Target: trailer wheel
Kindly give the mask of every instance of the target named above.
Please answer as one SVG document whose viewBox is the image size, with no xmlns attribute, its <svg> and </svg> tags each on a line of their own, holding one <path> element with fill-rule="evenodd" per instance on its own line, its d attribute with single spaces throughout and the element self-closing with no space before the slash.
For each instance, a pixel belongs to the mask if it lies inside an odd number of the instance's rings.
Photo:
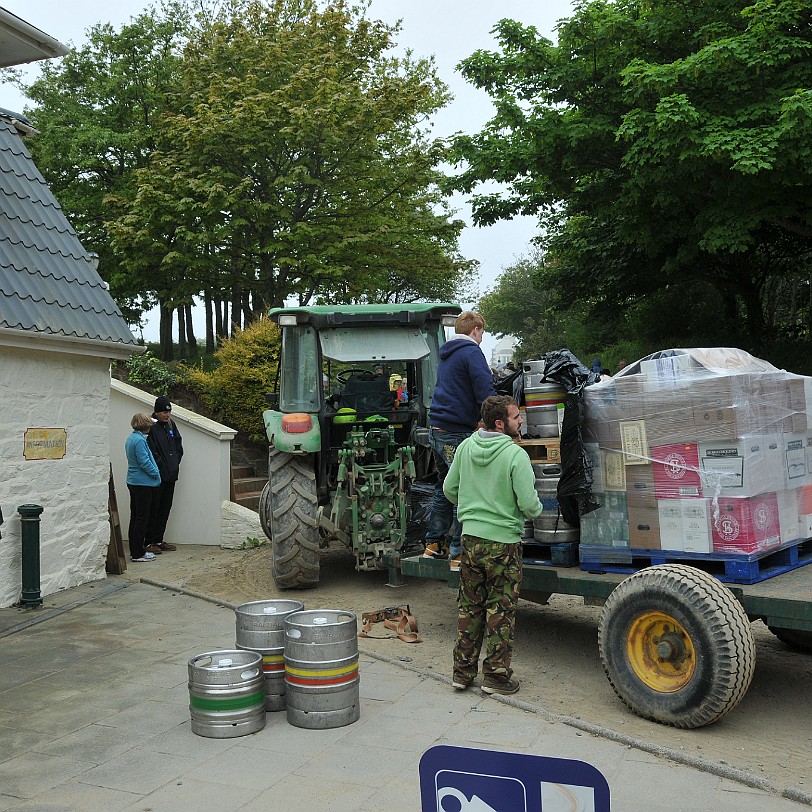
<svg viewBox="0 0 812 812">
<path fill-rule="evenodd" d="M 768 626 L 768 629 L 780 640 L 791 648 L 801 652 L 812 653 L 812 632 L 808 631 L 786 628 Z"/>
<path fill-rule="evenodd" d="M 259 513 L 261 524 L 272 545 L 272 572 L 277 587 L 281 589 L 310 588 L 317 586 L 319 581 L 319 541 L 315 476 L 310 457 L 287 454 L 271 448 L 269 452 L 269 480 L 262 492 L 259 507 Z"/>
<path fill-rule="evenodd" d="M 606 601 L 599 619 L 599 649 L 605 672 L 615 692 L 628 707 L 644 718 L 681 728 L 697 728 L 714 722 L 736 707 L 748 689 L 755 668 L 755 644 L 746 613 L 730 591 L 714 577 L 691 566 L 667 564 L 643 569 L 621 582 Z"/>
</svg>

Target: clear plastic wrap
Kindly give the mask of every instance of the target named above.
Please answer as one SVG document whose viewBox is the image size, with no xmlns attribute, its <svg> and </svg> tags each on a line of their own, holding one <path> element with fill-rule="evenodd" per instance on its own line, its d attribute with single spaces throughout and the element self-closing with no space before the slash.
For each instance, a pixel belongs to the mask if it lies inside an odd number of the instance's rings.
<svg viewBox="0 0 812 812">
<path fill-rule="evenodd" d="M 592 465 L 593 495 L 601 509 L 581 518 L 581 558 L 606 563 L 628 560 L 639 550 L 673 550 L 700 558 L 723 554 L 758 556 L 810 537 L 812 524 L 812 378 L 788 373 L 735 348 L 667 349 L 628 366 L 615 377 L 584 388 L 583 446 Z"/>
</svg>

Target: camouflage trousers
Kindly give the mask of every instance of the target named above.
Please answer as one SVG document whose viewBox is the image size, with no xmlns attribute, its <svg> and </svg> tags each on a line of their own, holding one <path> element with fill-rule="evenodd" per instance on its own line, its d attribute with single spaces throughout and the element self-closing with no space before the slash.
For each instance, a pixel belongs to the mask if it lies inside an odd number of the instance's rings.
<svg viewBox="0 0 812 812">
<path fill-rule="evenodd" d="M 462 553 L 458 599 L 458 624 L 457 639 L 453 654 L 454 680 L 469 684 L 477 674 L 480 653 L 484 641 L 483 675 L 499 682 L 508 680 L 513 674 L 510 667 L 514 634 L 516 608 L 522 574 L 521 543 L 501 543 L 463 534 L 462 539 Z"/>
</svg>

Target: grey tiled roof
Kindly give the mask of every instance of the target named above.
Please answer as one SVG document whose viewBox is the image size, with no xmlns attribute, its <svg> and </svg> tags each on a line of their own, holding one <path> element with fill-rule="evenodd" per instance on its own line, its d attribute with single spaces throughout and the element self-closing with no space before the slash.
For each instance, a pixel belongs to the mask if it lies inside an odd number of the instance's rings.
<svg viewBox="0 0 812 812">
<path fill-rule="evenodd" d="M 110 342 L 136 346 L 136 341 L 104 283 L 32 159 L 11 119 L 0 114 L 0 330 L 7 328 L 27 331 L 35 335 L 61 336 L 94 342 Z"/>
</svg>

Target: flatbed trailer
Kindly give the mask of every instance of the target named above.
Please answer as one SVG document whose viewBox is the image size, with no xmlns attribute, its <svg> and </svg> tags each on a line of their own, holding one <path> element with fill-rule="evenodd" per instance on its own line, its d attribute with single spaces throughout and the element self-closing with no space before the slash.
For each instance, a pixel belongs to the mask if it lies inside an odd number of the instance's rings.
<svg viewBox="0 0 812 812">
<path fill-rule="evenodd" d="M 683 563 L 669 563 L 645 568 L 631 574 L 590 572 L 575 566 L 567 567 L 525 562 L 520 596 L 544 604 L 552 594 L 582 596 L 586 605 L 603 605 L 598 628 L 599 649 L 605 672 L 617 695 L 634 711 L 645 718 L 683 728 L 699 727 L 712 723 L 736 707 L 747 691 L 755 668 L 755 644 L 749 623 L 761 619 L 779 639 L 799 651 L 812 652 L 812 566 L 805 565 L 754 584 L 725 584 L 698 567 Z M 449 570 L 448 562 L 415 556 L 400 560 L 402 575 L 443 580 L 456 589 L 460 575 Z"/>
</svg>

